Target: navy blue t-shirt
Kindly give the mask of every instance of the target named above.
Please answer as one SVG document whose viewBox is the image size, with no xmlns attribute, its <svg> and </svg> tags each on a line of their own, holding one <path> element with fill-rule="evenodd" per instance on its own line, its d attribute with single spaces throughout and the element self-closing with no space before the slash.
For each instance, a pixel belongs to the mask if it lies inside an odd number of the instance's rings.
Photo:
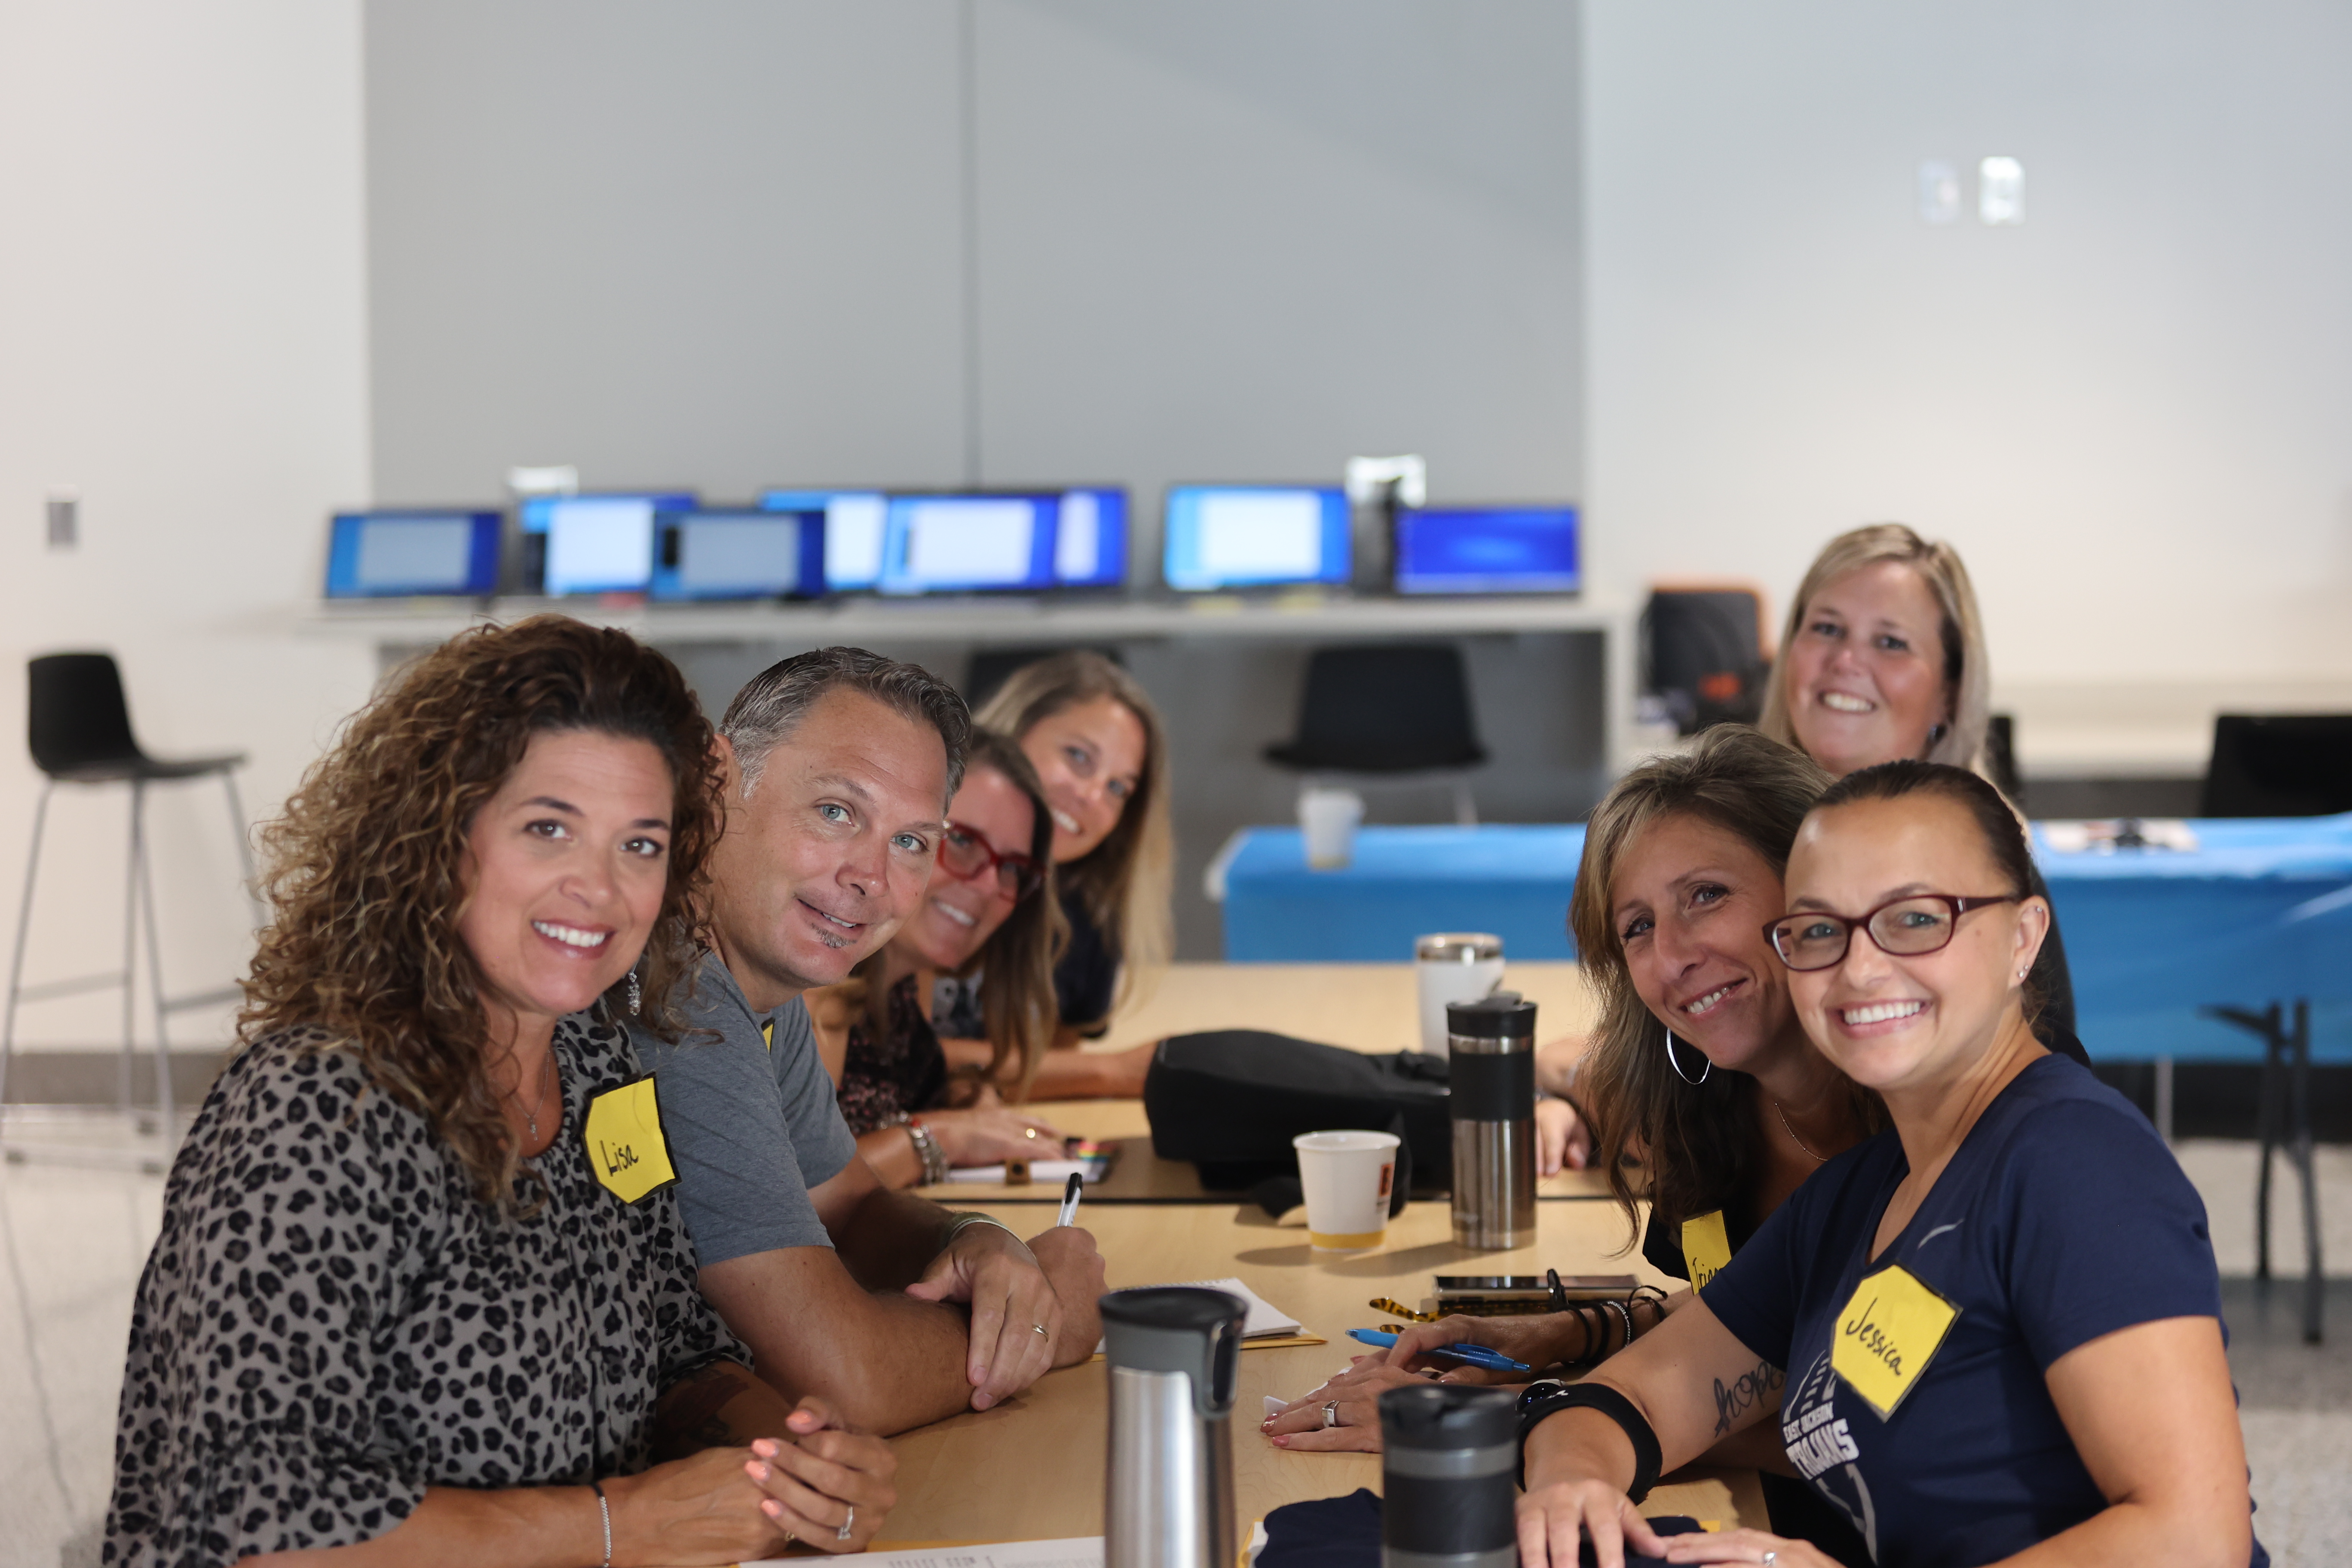
<svg viewBox="0 0 2352 1568">
<path fill-rule="evenodd" d="M 1863 1142 L 1815 1173 L 1700 1292 L 1716 1317 L 1753 1353 L 1790 1373 L 1781 1404 L 1782 1435 L 1799 1471 L 1850 1517 L 1878 1563 L 1916 1568 L 1982 1564 L 2009 1555 L 2085 1521 L 2107 1506 L 2074 1448 L 2045 1385 L 2047 1367 L 2074 1348 L 2115 1331 L 2162 1319 L 2220 1315 L 2217 1271 L 2201 1200 L 2142 1113 L 2074 1062 L 2053 1055 L 2031 1063 L 1987 1108 L 1909 1223 L 1874 1261 L 1868 1255 L 1874 1233 L 1908 1163 L 1893 1131 Z M 1958 1312 L 1886 1419 L 1832 1367 L 1832 1338 L 1864 1279 L 1898 1264 Z M 2269 1562 L 2257 1542 L 2252 1568 Z"/>
</svg>

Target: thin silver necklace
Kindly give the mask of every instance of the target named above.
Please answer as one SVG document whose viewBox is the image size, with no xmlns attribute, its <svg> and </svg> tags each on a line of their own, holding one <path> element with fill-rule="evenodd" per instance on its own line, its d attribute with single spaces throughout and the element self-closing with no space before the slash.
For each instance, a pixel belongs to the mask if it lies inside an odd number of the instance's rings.
<svg viewBox="0 0 2352 1568">
<path fill-rule="evenodd" d="M 552 1077 L 553 1062 L 551 1045 L 545 1064 L 539 1093 L 527 1115 L 530 1138 L 534 1144 L 539 1141 L 538 1112 L 544 1107 L 548 1091 L 548 1079 Z"/>
<path fill-rule="evenodd" d="M 1795 1132 L 1785 1113 L 1785 1110 L 1776 1097 L 1774 1100 L 1776 1111 L 1782 1122 L 1784 1129 L 1801 1150 L 1817 1163 L 1825 1163 L 1825 1158 L 1813 1152 Z"/>
</svg>

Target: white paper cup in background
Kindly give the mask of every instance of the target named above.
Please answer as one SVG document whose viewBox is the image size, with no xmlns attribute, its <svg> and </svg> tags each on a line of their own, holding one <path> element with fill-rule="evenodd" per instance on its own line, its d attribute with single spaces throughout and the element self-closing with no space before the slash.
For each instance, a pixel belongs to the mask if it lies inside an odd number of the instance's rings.
<svg viewBox="0 0 2352 1568">
<path fill-rule="evenodd" d="M 1415 964 L 1420 1028 L 1420 1049 L 1426 1054 L 1448 1054 L 1447 1005 L 1481 1000 L 1500 987 L 1505 971 L 1502 939 L 1488 933 L 1451 932 L 1425 935 L 1415 939 Z"/>
<path fill-rule="evenodd" d="M 1340 869 L 1351 863 L 1356 832 L 1365 812 L 1362 796 L 1350 790 L 1310 786 L 1301 790 L 1298 798 L 1298 813 L 1305 841 L 1307 864 L 1311 869 Z"/>
<path fill-rule="evenodd" d="M 1391 1133 L 1365 1131 L 1331 1131 L 1303 1133 L 1294 1138 L 1307 1217 L 1310 1244 L 1316 1250 L 1340 1251 L 1360 1250 L 1379 1246 L 1384 1237 L 1400 1138 Z"/>
</svg>

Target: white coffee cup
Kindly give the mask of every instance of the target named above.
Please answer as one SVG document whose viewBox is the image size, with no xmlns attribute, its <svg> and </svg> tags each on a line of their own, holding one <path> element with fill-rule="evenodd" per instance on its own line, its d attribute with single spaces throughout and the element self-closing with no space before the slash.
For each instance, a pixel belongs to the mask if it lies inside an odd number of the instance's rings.
<svg viewBox="0 0 2352 1568">
<path fill-rule="evenodd" d="M 1415 967 L 1420 1029 L 1419 1049 L 1426 1054 L 1448 1054 L 1447 1005 L 1481 1000 L 1500 987 L 1505 973 L 1502 939 L 1488 933 L 1448 932 L 1420 936 L 1415 942 Z"/>
<path fill-rule="evenodd" d="M 1352 790 L 1309 786 L 1299 792 L 1298 811 L 1309 868 L 1322 870 L 1344 868 L 1351 862 L 1355 835 L 1365 811 L 1362 797 Z"/>
<path fill-rule="evenodd" d="M 1331 1131 L 1303 1133 L 1294 1138 L 1307 1211 L 1310 1244 L 1318 1251 L 1356 1251 L 1379 1246 L 1384 1238 L 1400 1139 L 1396 1134 L 1364 1131 Z"/>
</svg>

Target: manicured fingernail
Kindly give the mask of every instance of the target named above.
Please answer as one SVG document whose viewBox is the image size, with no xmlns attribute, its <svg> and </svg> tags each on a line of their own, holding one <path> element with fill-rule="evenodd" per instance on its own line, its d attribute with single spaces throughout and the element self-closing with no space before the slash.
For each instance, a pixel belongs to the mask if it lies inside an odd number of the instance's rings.
<svg viewBox="0 0 2352 1568">
<path fill-rule="evenodd" d="M 781 1519 L 782 1510 L 781 1504 L 773 1499 L 762 1500 L 761 1506 L 763 1511 L 772 1518 Z"/>
<path fill-rule="evenodd" d="M 773 1439 L 761 1438 L 755 1440 L 751 1446 L 753 1453 L 761 1458 L 765 1459 L 773 1458 L 780 1451 L 780 1446 Z"/>
<path fill-rule="evenodd" d="M 1277 1446 L 1288 1447 L 1289 1437 L 1286 1435 L 1273 1436 L 1272 1441 Z"/>
</svg>

